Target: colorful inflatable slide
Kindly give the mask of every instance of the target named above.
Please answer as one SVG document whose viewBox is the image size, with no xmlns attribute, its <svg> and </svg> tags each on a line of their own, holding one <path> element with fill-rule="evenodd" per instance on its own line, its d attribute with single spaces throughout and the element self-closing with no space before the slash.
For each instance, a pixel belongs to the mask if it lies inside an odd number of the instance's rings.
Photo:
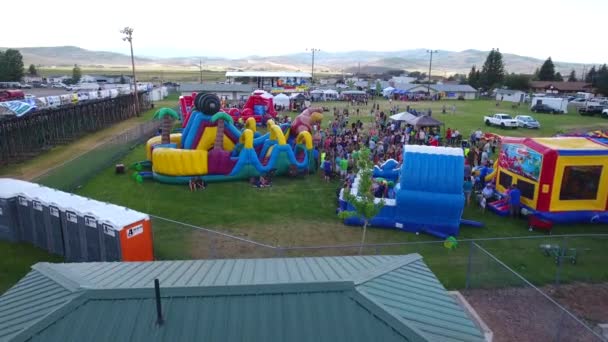
<svg viewBox="0 0 608 342">
<path fill-rule="evenodd" d="M 316 168 L 313 153 L 312 137 L 309 131 L 288 125 L 280 126 L 268 119 L 266 126 L 268 133 L 256 135 L 256 122 L 254 118 L 249 118 L 242 132 L 235 126 L 232 117 L 226 113 L 219 111 L 220 101 L 217 96 L 210 94 L 198 94 L 193 102 L 194 109 L 188 118 L 188 122 L 182 133 L 170 135 L 170 144 L 161 144 L 161 135 L 148 140 L 146 148 L 147 158 L 152 166 L 152 177 L 158 181 L 168 183 L 187 183 L 194 177 L 200 176 L 204 181 L 220 181 L 242 179 L 265 174 L 272 170 L 278 175 L 286 173 L 294 167 L 299 171 L 307 171 L 314 172 Z M 320 120 L 323 115 L 308 113 L 310 120 Z M 290 140 L 289 136 L 290 131 L 293 135 Z"/>
</svg>

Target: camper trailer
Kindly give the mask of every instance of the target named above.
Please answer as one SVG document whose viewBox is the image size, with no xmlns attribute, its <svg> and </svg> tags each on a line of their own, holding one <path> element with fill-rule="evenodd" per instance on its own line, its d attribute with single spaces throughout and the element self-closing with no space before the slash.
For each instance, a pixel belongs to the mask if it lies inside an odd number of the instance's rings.
<svg viewBox="0 0 608 342">
<path fill-rule="evenodd" d="M 550 107 L 556 111 L 556 112 L 561 113 L 567 114 L 568 101 L 566 98 L 562 98 L 546 97 L 547 96 L 540 97 L 534 96 L 531 101 L 530 108 L 531 108 L 537 105 L 544 105 Z"/>
</svg>

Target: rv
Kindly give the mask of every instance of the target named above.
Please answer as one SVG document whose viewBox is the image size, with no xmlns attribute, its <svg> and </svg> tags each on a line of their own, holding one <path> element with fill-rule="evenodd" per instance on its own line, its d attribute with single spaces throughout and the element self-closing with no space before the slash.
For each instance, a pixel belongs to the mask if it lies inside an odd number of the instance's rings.
<svg viewBox="0 0 608 342">
<path fill-rule="evenodd" d="M 567 114 L 568 110 L 568 100 L 565 98 L 560 98 L 541 96 L 543 97 L 534 96 L 532 99 L 530 108 L 531 108 L 537 105 L 545 105 L 552 108 L 557 112 Z"/>
</svg>

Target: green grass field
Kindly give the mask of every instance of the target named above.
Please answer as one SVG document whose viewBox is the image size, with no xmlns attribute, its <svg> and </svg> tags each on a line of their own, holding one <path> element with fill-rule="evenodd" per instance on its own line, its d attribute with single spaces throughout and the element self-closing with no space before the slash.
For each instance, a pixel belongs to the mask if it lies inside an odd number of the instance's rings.
<svg viewBox="0 0 608 342">
<path fill-rule="evenodd" d="M 337 182 L 325 183 L 317 174 L 298 179 L 277 178 L 271 188 L 261 189 L 253 188 L 245 182 L 212 183 L 205 191 L 191 193 L 183 186 L 162 184 L 150 181 L 139 184 L 127 175 L 116 175 L 112 166 L 108 166 L 77 191 L 82 195 L 130 207 L 153 215 L 225 232 L 271 245 L 284 247 L 356 244 L 360 242 L 361 228 L 344 226 L 335 214 Z M 549 243 L 564 245 L 564 241 L 538 232 L 528 232 L 526 221 L 502 218 L 488 212 L 484 214 L 475 205 L 465 209 L 464 218 L 485 222 L 485 229 L 463 227 L 459 238 L 479 238 L 525 236 L 536 236 L 540 239 L 479 242 L 484 247 L 537 284 L 552 282 L 555 275 L 555 262 L 540 252 L 539 245 Z M 246 256 L 276 256 L 276 252 L 215 236 L 180 224 L 154 219 L 155 252 L 158 259 L 179 259 Z M 469 244 L 463 243 L 455 250 L 446 250 L 441 242 L 429 236 L 412 234 L 395 230 L 370 228 L 368 234 L 367 243 L 434 241 L 438 243 L 365 249 L 365 253 L 401 253 L 420 252 L 447 288 L 463 288 L 469 254 Z M 562 280 L 608 281 L 608 270 L 604 266 L 608 260 L 608 238 L 571 238 L 565 243 L 582 251 L 577 265 L 563 265 Z M 434 116 L 446 122 L 446 127 L 458 128 L 465 136 L 479 127 L 483 128 L 482 116 L 497 112 L 516 113 L 510 108 L 496 108 L 493 101 L 457 101 L 457 115 L 440 114 L 443 102 L 410 103 L 417 110 L 431 108 Z M 608 126 L 607 120 L 570 114 L 564 115 L 537 114 L 542 126 L 540 130 L 503 130 L 491 127 L 489 131 L 511 136 L 550 136 L 559 131 L 581 128 L 592 129 Z M 472 270 L 481 282 L 503 279 L 506 275 L 488 258 L 475 251 Z M 568 225 L 555 227 L 553 234 L 608 233 L 608 225 Z M 280 255 L 291 256 L 355 254 L 357 248 L 328 248 L 312 250 L 286 250 Z M 145 159 L 144 146 L 139 146 L 121 160 L 126 165 Z M 360 118 L 369 123 L 369 107 L 360 107 Z M 327 107 L 345 107 L 344 103 L 322 103 Z M 388 101 L 380 101 L 381 108 L 387 112 L 389 105 Z M 530 113 L 522 108 L 517 113 L 525 114 Z M 403 110 L 407 104 L 399 103 Z M 326 117 L 325 124 L 332 118 Z"/>
</svg>

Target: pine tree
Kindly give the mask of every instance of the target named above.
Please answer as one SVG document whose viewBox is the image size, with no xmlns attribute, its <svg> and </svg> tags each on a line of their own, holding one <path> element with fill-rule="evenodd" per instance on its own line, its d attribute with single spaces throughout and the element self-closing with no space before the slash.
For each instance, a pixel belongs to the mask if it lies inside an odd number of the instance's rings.
<svg viewBox="0 0 608 342">
<path fill-rule="evenodd" d="M 573 68 L 569 76 L 567 81 L 570 82 L 575 82 L 577 81 L 576 74 L 575 70 Z"/>
<path fill-rule="evenodd" d="M 597 75 L 596 67 L 594 66 L 592 66 L 585 76 L 585 82 L 590 83 L 594 86 L 595 86 L 595 83 Z"/>
<path fill-rule="evenodd" d="M 543 64 L 540 69 L 538 77 L 540 81 L 555 81 L 555 68 L 551 58 L 550 56 Z"/>
<path fill-rule="evenodd" d="M 560 72 L 557 72 L 554 77 L 554 81 L 559 82 L 564 82 L 563 77 Z"/>
<path fill-rule="evenodd" d="M 599 70 L 597 73 L 596 82 L 595 86 L 598 92 L 604 95 L 608 95 L 608 68 L 606 64 L 604 64 Z"/>
<path fill-rule="evenodd" d="M 481 71 L 481 75 L 480 84 L 483 88 L 488 89 L 502 85 L 504 80 L 505 72 L 504 64 L 502 60 L 502 55 L 498 49 L 492 49 L 488 55 L 484 64 Z"/>
<path fill-rule="evenodd" d="M 472 87 L 477 89 L 478 87 L 479 89 L 479 71 L 477 70 L 475 64 L 471 69 L 468 75 L 468 84 Z"/>
</svg>

